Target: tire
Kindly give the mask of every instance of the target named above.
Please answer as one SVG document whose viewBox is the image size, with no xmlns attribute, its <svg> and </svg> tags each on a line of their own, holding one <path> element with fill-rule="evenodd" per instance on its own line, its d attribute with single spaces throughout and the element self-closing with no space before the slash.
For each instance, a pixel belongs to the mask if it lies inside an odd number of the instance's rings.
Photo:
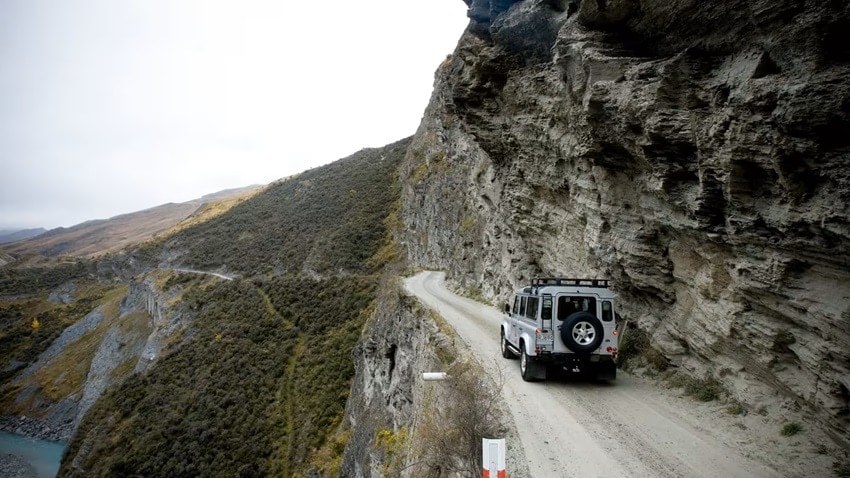
<svg viewBox="0 0 850 478">
<path fill-rule="evenodd" d="M 501 349 L 502 357 L 508 359 L 513 359 L 517 356 L 509 349 L 508 344 L 506 340 L 505 334 L 502 328 L 501 335 Z"/>
<path fill-rule="evenodd" d="M 532 358 L 529 357 L 526 353 L 524 344 L 521 343 L 520 346 L 521 355 L 520 356 L 520 368 L 522 379 L 527 382 L 537 381 L 538 379 L 534 373 L 535 369 L 536 368 Z"/>
<path fill-rule="evenodd" d="M 582 311 L 574 313 L 567 317 L 560 329 L 562 341 L 567 348 L 576 353 L 588 353 L 597 349 L 602 344 L 604 332 L 601 321 L 593 315 L 587 312 Z"/>
</svg>

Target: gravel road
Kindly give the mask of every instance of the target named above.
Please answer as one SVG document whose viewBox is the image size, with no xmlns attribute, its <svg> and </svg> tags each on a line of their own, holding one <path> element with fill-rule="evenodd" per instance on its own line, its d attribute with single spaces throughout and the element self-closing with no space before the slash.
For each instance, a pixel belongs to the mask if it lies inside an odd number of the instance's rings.
<svg viewBox="0 0 850 478">
<path fill-rule="evenodd" d="M 406 280 L 406 288 L 424 303 L 438 312 L 452 325 L 480 363 L 495 376 L 500 372 L 504 381 L 503 397 L 515 423 L 520 444 L 507 443 L 508 453 L 522 449 L 531 477 L 755 477 L 782 476 L 780 472 L 743 455 L 737 444 L 742 442 L 726 427 L 716 427 L 689 408 L 689 402 L 666 394 L 642 379 L 620 372 L 617 380 L 607 383 L 555 380 L 539 383 L 526 383 L 520 377 L 518 360 L 502 359 L 499 348 L 499 326 L 503 316 L 499 310 L 453 294 L 444 286 L 444 274 L 439 272 L 423 272 Z"/>
</svg>

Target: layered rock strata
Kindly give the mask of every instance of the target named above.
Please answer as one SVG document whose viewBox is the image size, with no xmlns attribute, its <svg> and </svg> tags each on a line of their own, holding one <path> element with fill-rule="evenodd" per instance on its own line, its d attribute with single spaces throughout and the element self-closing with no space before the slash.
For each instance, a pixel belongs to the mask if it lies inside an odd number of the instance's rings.
<svg viewBox="0 0 850 478">
<path fill-rule="evenodd" d="M 402 168 L 404 240 L 413 264 L 446 269 L 460 285 L 479 287 L 491 298 L 502 300 L 517 286 L 540 274 L 612 278 L 620 298 L 620 314 L 652 335 L 652 344 L 675 366 L 720 380 L 735 398 L 754 406 L 774 404 L 807 409 L 841 439 L 847 439 L 850 422 L 850 35 L 850 7 L 846 2 L 781 0 L 707 2 L 659 0 L 474 0 L 469 3 L 470 25 L 452 56 L 437 71 L 433 96 Z"/>
</svg>

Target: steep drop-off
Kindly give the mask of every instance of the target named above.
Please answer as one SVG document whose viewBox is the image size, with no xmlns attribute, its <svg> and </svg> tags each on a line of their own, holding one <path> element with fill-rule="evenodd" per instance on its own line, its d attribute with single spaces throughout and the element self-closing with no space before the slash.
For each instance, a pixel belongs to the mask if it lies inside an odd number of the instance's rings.
<svg viewBox="0 0 850 478">
<path fill-rule="evenodd" d="M 397 169 L 410 140 L 406 139 L 381 148 L 363 150 L 332 164 L 277 182 L 221 214 L 170 235 L 98 262 L 103 267 L 142 268 L 136 282 L 164 275 L 156 288 L 162 299 L 146 309 L 154 325 L 131 376 L 119 384 L 98 391 L 98 400 L 80 406 L 90 406 L 68 446 L 59 476 L 303 476 L 341 458 L 342 449 L 334 446 L 332 436 L 341 423 L 355 369 L 350 356 L 373 309 L 383 267 L 398 257 L 387 231 L 398 198 Z M 89 382 L 98 377 L 97 356 L 88 373 Z M 145 303 L 131 285 L 129 295 L 135 303 Z M 99 348 L 113 351 L 108 335 Z"/>
<path fill-rule="evenodd" d="M 504 299 L 514 287 L 539 274 L 612 278 L 620 297 L 620 314 L 651 335 L 651 343 L 672 365 L 699 377 L 713 376 L 741 403 L 767 411 L 805 409 L 845 440 L 850 426 L 850 223 L 850 37 L 850 7 L 845 2 L 781 0 L 706 2 L 657 0 L 585 1 L 532 0 L 518 1 L 469 1 L 471 22 L 453 55 L 438 69 L 432 99 L 402 167 L 404 240 L 414 264 L 444 268 L 458 284 L 481 288 L 489 297 Z"/>
</svg>

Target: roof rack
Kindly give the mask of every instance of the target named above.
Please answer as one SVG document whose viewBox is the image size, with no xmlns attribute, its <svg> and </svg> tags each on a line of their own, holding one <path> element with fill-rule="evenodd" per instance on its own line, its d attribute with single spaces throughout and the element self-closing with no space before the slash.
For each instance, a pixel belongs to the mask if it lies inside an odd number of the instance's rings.
<svg viewBox="0 0 850 478">
<path fill-rule="evenodd" d="M 610 280 L 608 279 L 567 278 L 563 277 L 552 277 L 550 278 L 532 278 L 531 285 L 533 287 L 540 287 L 552 285 L 559 286 L 572 286 L 589 287 L 610 288 Z"/>
</svg>

